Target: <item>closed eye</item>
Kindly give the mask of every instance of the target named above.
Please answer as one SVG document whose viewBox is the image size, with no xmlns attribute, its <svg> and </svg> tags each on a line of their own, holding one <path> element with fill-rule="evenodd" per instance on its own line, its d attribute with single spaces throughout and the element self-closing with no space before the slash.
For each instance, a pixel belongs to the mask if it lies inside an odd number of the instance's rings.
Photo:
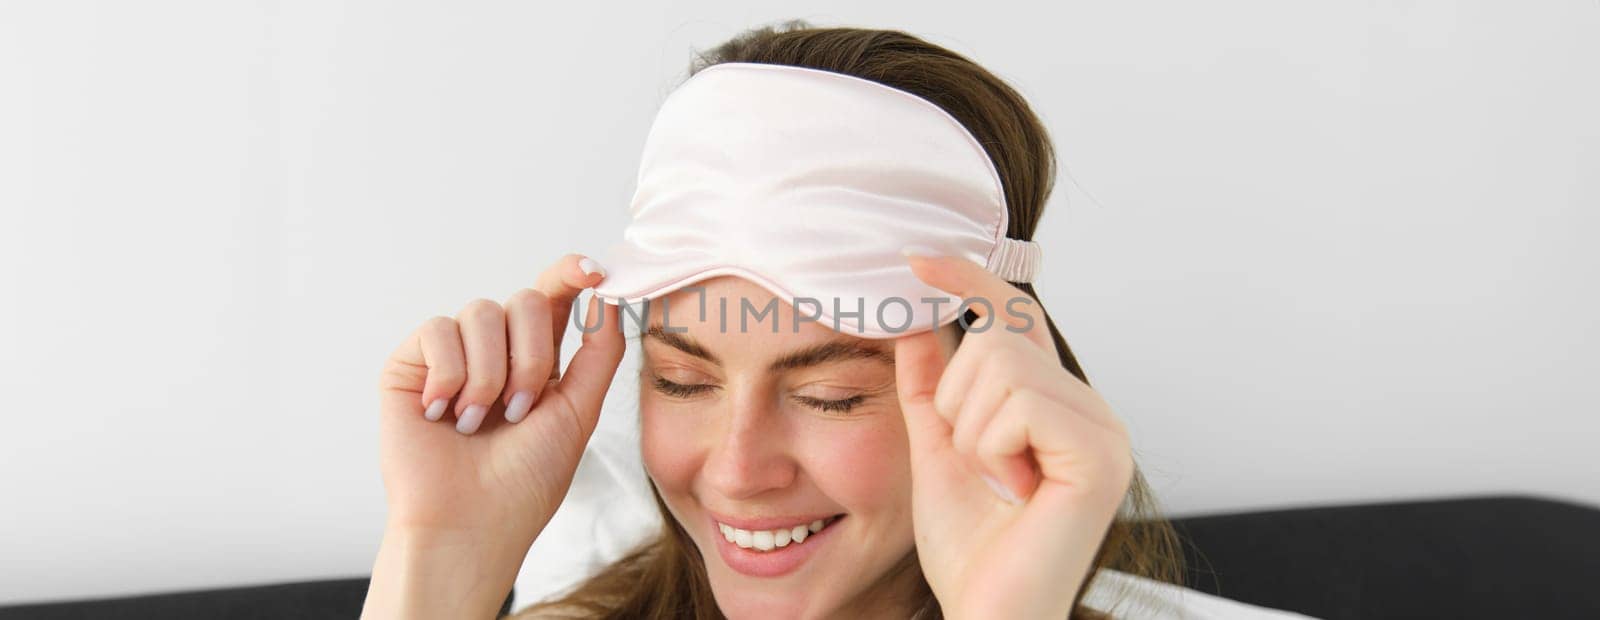
<svg viewBox="0 0 1600 620">
<path fill-rule="evenodd" d="M 670 381 L 658 376 L 653 378 L 653 384 L 656 390 L 668 395 L 678 397 L 686 397 L 696 395 L 714 389 L 715 386 L 708 384 L 683 384 Z"/>
<path fill-rule="evenodd" d="M 793 397 L 795 401 L 803 405 L 827 412 L 847 413 L 865 401 L 865 396 L 859 394 L 843 399 L 821 399 L 798 395 Z M 664 394 L 676 397 L 689 397 L 713 390 L 716 386 L 709 384 L 684 384 L 671 381 L 655 375 L 652 381 L 654 388 Z"/>
<path fill-rule="evenodd" d="M 848 412 L 864 401 L 866 396 L 856 395 L 848 398 L 835 400 L 828 400 L 802 396 L 795 396 L 794 399 L 804 405 L 830 412 Z"/>
</svg>

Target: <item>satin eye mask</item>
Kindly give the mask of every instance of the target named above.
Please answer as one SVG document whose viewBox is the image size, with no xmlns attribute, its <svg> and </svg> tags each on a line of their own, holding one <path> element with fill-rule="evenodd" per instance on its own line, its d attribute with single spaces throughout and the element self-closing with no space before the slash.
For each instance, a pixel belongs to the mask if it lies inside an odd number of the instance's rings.
<svg viewBox="0 0 1600 620">
<path fill-rule="evenodd" d="M 624 238 L 598 257 L 608 276 L 593 291 L 605 303 L 629 305 L 641 317 L 645 302 L 719 275 L 739 276 L 758 284 L 795 308 L 795 313 L 843 333 L 870 338 L 893 338 L 946 324 L 960 316 L 962 299 L 921 282 L 911 271 L 901 248 L 913 245 L 969 259 L 1010 282 L 1033 282 L 1041 260 L 1038 244 L 1006 237 L 1008 213 L 1001 181 L 992 161 L 970 132 L 942 108 L 914 94 L 854 76 L 803 67 L 754 63 L 721 63 L 702 69 L 672 92 L 662 104 L 646 138 Z M 1008 300 L 987 300 L 1000 310 Z M 692 310 L 672 307 L 669 315 Z M 740 300 L 728 300 L 734 313 Z"/>
</svg>

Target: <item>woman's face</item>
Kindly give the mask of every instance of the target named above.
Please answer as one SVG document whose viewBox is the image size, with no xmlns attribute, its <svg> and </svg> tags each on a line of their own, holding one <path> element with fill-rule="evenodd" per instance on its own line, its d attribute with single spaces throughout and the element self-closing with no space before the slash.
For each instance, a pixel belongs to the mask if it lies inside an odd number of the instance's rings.
<svg viewBox="0 0 1600 620">
<path fill-rule="evenodd" d="M 719 607 L 730 617 L 820 617 L 908 605 L 903 596 L 919 579 L 915 569 L 891 575 L 891 569 L 914 550 L 907 441 L 895 391 L 894 342 L 851 336 L 814 321 L 794 325 L 793 309 L 750 281 L 726 276 L 700 282 L 704 294 L 689 288 L 668 296 L 665 324 L 659 301 L 650 305 L 641 366 L 640 401 L 643 461 L 666 505 L 700 550 Z M 945 330 L 948 351 L 953 349 L 953 331 Z M 771 302 L 777 311 L 761 314 Z"/>
</svg>

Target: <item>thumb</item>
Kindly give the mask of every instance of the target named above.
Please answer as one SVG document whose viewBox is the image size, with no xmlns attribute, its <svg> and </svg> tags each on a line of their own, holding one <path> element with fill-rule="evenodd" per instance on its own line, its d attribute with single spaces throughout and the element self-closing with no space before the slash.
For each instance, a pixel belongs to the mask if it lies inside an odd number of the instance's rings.
<svg viewBox="0 0 1600 620">
<path fill-rule="evenodd" d="M 923 455 L 951 447 L 952 428 L 935 410 L 934 399 L 946 362 L 937 329 L 897 338 L 895 345 L 895 363 L 897 395 L 910 442 L 911 456 L 914 463 Z"/>
<path fill-rule="evenodd" d="M 626 343 L 617 307 L 591 295 L 580 345 L 554 391 L 567 401 L 576 416 L 585 440 L 594 431 L 605 397 L 625 351 Z"/>
</svg>

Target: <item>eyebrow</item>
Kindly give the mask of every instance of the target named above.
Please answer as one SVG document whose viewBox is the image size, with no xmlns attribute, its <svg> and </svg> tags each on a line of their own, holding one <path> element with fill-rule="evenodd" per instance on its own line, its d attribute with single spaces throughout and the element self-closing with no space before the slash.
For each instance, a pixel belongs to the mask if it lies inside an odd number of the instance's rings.
<svg viewBox="0 0 1600 620">
<path fill-rule="evenodd" d="M 689 338 L 679 333 L 665 331 L 662 325 L 651 325 L 645 332 L 646 336 L 653 337 L 666 344 L 685 353 L 711 362 L 720 365 L 721 361 L 713 354 Z"/>
<path fill-rule="evenodd" d="M 877 360 L 892 367 L 894 363 L 894 354 L 880 348 L 867 345 L 856 339 L 838 338 L 790 352 L 771 362 L 768 369 L 773 372 L 792 370 L 835 362 L 862 359 Z M 721 361 L 713 354 L 684 334 L 665 331 L 661 325 L 651 325 L 644 334 L 655 338 L 665 344 L 685 353 L 720 365 Z"/>
</svg>

